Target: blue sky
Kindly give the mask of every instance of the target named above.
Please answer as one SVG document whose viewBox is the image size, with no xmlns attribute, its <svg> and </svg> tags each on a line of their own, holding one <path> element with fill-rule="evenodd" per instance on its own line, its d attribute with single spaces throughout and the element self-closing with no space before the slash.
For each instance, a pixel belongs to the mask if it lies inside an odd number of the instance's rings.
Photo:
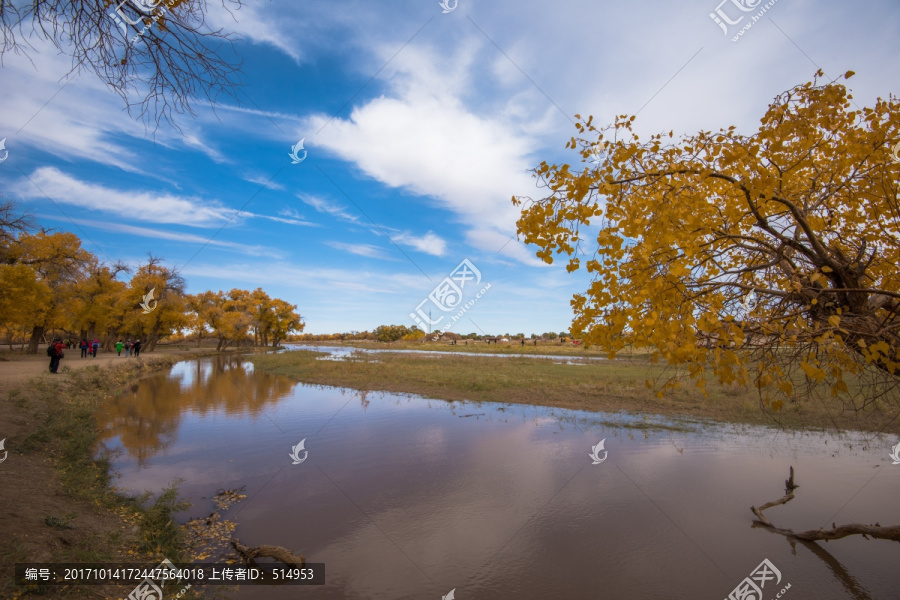
<svg viewBox="0 0 900 600">
<path fill-rule="evenodd" d="M 242 58 L 244 84 L 238 98 L 178 119 L 181 131 L 164 126 L 154 134 L 123 110 L 122 101 L 87 72 L 67 77 L 71 62 L 38 42 L 30 57 L 6 55 L 0 73 L 0 139 L 6 138 L 7 159 L 0 164 L 0 192 L 34 212 L 43 226 L 76 232 L 100 259 L 138 264 L 151 252 L 182 272 L 190 291 L 259 287 L 298 306 L 311 333 L 372 329 L 381 324 L 414 324 L 409 314 L 466 258 L 492 286 L 450 330 L 455 332 L 524 333 L 567 330 L 571 321 L 570 297 L 587 288 L 587 275 L 540 263 L 531 249 L 516 239 L 512 195 L 541 196 L 527 170 L 541 163 L 579 160 L 563 147 L 573 134 L 574 114 L 593 115 L 600 124 L 612 122 L 617 114 L 638 114 L 636 129 L 643 137 L 659 130 L 686 133 L 734 125 L 751 134 L 773 96 L 811 78 L 818 67 L 832 78 L 852 69 L 858 74 L 848 82 L 860 107 L 899 90 L 900 4 L 886 0 L 863 3 L 779 0 L 735 43 L 730 38 L 748 18 L 725 34 L 709 15 L 718 8 L 734 21 L 757 0 L 659 2 L 493 1 L 462 0 L 446 15 L 437 0 L 390 2 L 252 0 L 231 15 L 213 7 L 210 22 L 242 36 L 234 48 Z M 295 165 L 287 154 L 302 137 L 308 158 Z"/>
</svg>

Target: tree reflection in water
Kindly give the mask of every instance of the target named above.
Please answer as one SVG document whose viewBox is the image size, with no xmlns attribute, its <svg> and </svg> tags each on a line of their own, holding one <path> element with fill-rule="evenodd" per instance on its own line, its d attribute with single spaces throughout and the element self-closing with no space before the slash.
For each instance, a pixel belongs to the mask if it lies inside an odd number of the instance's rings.
<svg viewBox="0 0 900 600">
<path fill-rule="evenodd" d="M 194 361 L 193 368 L 180 368 L 191 363 L 178 364 L 167 377 L 152 376 L 132 385 L 102 407 L 95 416 L 102 432 L 100 440 L 103 444 L 117 437 L 123 449 L 142 466 L 151 458 L 167 448 L 174 440 L 184 414 L 206 415 L 220 410 L 229 417 L 240 416 L 259 416 L 291 393 L 296 383 L 286 378 L 254 371 L 251 364 L 243 362 L 241 357 L 218 356 L 210 359 Z"/>
</svg>

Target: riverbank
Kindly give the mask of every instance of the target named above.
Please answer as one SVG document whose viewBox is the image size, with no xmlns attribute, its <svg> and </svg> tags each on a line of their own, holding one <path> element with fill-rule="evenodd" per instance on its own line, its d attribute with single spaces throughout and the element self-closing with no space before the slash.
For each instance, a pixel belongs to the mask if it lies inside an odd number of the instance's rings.
<svg viewBox="0 0 900 600">
<path fill-rule="evenodd" d="M 374 350 L 382 349 L 397 350 L 410 350 L 426 352 L 450 352 L 464 354 L 536 355 L 554 355 L 576 357 L 607 358 L 607 353 L 596 348 L 586 348 L 582 345 L 577 345 L 570 341 L 564 342 L 543 340 L 534 344 L 532 340 L 526 340 L 524 345 L 517 340 L 507 342 L 489 343 L 478 340 L 458 340 L 455 344 L 447 341 L 426 342 L 422 341 L 409 341 L 381 342 L 365 340 L 352 340 L 336 341 L 286 342 L 290 344 L 317 346 L 343 346 Z M 623 357 L 639 357 L 648 354 L 643 350 L 635 351 L 629 348 L 619 354 Z"/>
<path fill-rule="evenodd" d="M 181 510 L 175 489 L 161 490 L 155 500 L 121 497 L 112 489 L 107 460 L 93 458 L 98 433 L 93 414 L 99 404 L 137 380 L 187 358 L 216 354 L 208 349 L 159 348 L 153 353 L 135 357 L 78 358 L 77 350 L 67 352 L 58 375 L 49 375 L 45 356 L 5 352 L 0 355 L 0 439 L 5 439 L 6 458 L 0 467 L 0 597 L 13 599 L 38 595 L 44 598 L 123 598 L 134 586 L 93 586 L 77 589 L 55 586 L 27 589 L 13 585 L 13 571 L 15 562 L 137 562 L 158 563 L 163 557 L 175 561 L 185 558 L 183 530 L 171 517 Z M 191 590 L 181 600 L 195 597 Z"/>
<path fill-rule="evenodd" d="M 0 351 L 0 398 L 6 398 L 12 388 L 26 383 L 29 378 L 47 373 L 49 360 L 45 354 L 45 347 L 41 347 L 38 354 L 29 355 L 17 350 L 13 351 L 6 350 Z M 107 368 L 136 360 L 135 357 L 117 356 L 115 352 L 100 352 L 97 358 L 80 358 L 80 349 L 70 349 L 65 351 L 65 356 L 60 363 L 60 374 L 64 375 L 73 371 L 92 367 Z M 184 346 L 159 346 L 153 353 L 144 353 L 143 358 L 158 357 L 162 356 L 186 358 L 209 355 L 215 352 L 209 348 L 196 348 Z"/>
<path fill-rule="evenodd" d="M 409 353 L 376 353 L 356 352 L 341 360 L 320 360 L 328 354 L 312 351 L 296 351 L 285 353 L 255 356 L 250 359 L 258 368 L 306 383 L 344 387 L 365 391 L 380 391 L 414 394 L 447 401 L 493 402 L 544 406 L 587 411 L 620 412 L 709 419 L 727 423 L 775 426 L 794 429 L 838 429 L 900 433 L 900 422 L 881 411 L 850 412 L 836 399 L 824 395 L 811 400 L 788 403 L 778 412 L 763 408 L 756 389 L 725 386 L 709 381 L 707 397 L 689 381 L 659 397 L 652 382 L 663 382 L 673 375 L 672 371 L 641 357 L 608 361 L 574 361 L 555 359 L 509 357 L 505 359 L 475 355 L 436 355 Z M 381 344 L 379 348 L 394 349 L 393 345 Z"/>
</svg>

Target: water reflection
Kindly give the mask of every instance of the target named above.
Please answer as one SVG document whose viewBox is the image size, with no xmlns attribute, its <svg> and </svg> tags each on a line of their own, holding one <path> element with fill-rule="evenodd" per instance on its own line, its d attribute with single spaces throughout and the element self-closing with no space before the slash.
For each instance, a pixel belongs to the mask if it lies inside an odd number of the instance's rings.
<svg viewBox="0 0 900 600">
<path fill-rule="evenodd" d="M 221 356 L 211 359 L 181 362 L 166 377 L 150 376 L 139 381 L 109 402 L 98 415 L 103 442 L 115 439 L 118 447 L 143 465 L 147 459 L 170 447 L 176 435 L 183 416 L 187 413 L 201 417 L 215 414 L 230 418 L 259 417 L 269 407 L 290 395 L 295 384 L 286 378 L 255 372 L 251 363 L 245 363 L 238 357 Z"/>
<path fill-rule="evenodd" d="M 239 521 L 236 535 L 244 544 L 278 544 L 327 565 L 328 585 L 314 589 L 243 587 L 237 599 L 340 598 L 438 598 L 454 588 L 459 599 L 471 598 L 723 598 L 765 557 L 774 563 L 793 586 L 785 598 L 894 598 L 900 585 L 898 544 L 850 538 L 823 546 L 794 544 L 768 531 L 754 528 L 749 506 L 780 498 L 789 466 L 795 466 L 800 487 L 793 502 L 766 511 L 773 523 L 798 530 L 851 522 L 900 523 L 900 466 L 891 467 L 886 454 L 891 442 L 857 434 L 786 433 L 768 429 L 638 415 L 590 413 L 520 405 L 452 403 L 406 395 L 367 393 L 301 384 L 255 371 L 235 358 L 180 363 L 170 373 L 147 378 L 99 412 L 109 446 L 124 450 L 114 465 L 122 486 L 133 492 L 156 491 L 177 476 L 186 479 L 180 491 L 194 503 L 193 515 L 209 513 L 211 492 L 247 485 L 248 500 L 224 516 Z M 600 465 L 591 465 L 590 448 L 605 437 L 609 458 Z M 309 459 L 294 466 L 288 452 L 303 438 Z"/>
<path fill-rule="evenodd" d="M 607 361 L 607 357 L 597 356 L 582 356 L 562 354 L 546 354 L 518 353 L 514 351 L 507 353 L 477 352 L 468 352 L 464 350 L 454 351 L 444 351 L 432 349 L 421 350 L 409 349 L 376 348 L 348 346 L 337 346 L 314 344 L 290 344 L 281 352 L 301 350 L 325 353 L 329 356 L 321 357 L 320 360 L 344 360 L 355 354 L 404 354 L 454 356 L 470 356 L 504 358 L 540 358 L 557 360 L 559 364 L 582 365 L 589 361 Z"/>
</svg>

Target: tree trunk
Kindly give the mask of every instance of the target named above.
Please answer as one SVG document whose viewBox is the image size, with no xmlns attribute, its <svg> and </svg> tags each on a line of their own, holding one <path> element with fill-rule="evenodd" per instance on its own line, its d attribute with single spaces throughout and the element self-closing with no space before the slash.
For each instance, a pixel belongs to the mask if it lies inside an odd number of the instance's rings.
<svg viewBox="0 0 900 600">
<path fill-rule="evenodd" d="M 44 331 L 45 329 L 43 325 L 37 325 L 33 327 L 26 354 L 37 354 L 39 345 L 44 335 Z"/>
<path fill-rule="evenodd" d="M 152 352 L 155 348 L 160 338 L 160 325 L 158 317 L 154 323 L 152 331 L 149 333 L 146 341 L 147 345 L 146 352 Z"/>
</svg>

